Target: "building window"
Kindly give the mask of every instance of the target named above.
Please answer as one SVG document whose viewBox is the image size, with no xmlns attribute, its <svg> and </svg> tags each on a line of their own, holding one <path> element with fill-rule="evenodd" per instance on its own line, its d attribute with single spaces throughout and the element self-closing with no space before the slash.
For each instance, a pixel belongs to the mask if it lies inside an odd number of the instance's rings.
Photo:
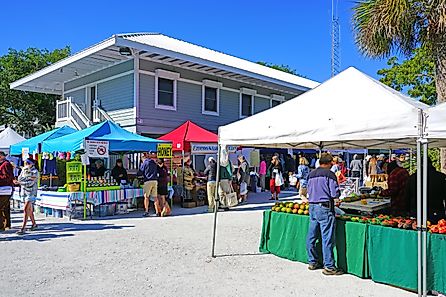
<svg viewBox="0 0 446 297">
<path fill-rule="evenodd" d="M 241 104 L 240 113 L 241 117 L 245 117 L 250 116 L 253 114 L 253 96 L 251 95 L 245 94 L 241 94 Z"/>
<path fill-rule="evenodd" d="M 203 114 L 214 115 L 219 115 L 219 88 L 211 87 L 203 85 L 202 96 L 202 112 Z"/>
<path fill-rule="evenodd" d="M 177 81 L 180 76 L 176 73 L 157 69 L 155 79 L 155 108 L 161 109 L 172 110 L 176 111 L 177 105 Z"/>
<path fill-rule="evenodd" d="M 275 100 L 271 100 L 271 107 L 274 107 L 280 104 L 282 102 Z"/>
<path fill-rule="evenodd" d="M 158 78 L 158 105 L 160 105 L 174 107 L 174 81 L 172 80 L 167 79 L 163 78 Z"/>
</svg>

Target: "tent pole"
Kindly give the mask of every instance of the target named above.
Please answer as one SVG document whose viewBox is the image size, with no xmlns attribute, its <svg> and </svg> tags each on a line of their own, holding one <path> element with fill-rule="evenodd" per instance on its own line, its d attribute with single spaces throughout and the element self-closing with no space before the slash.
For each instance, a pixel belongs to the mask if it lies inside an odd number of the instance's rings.
<svg viewBox="0 0 446 297">
<path fill-rule="evenodd" d="M 214 210 L 214 215 L 213 232 L 212 251 L 211 255 L 214 259 L 216 257 L 215 254 L 216 236 L 217 222 L 217 218 L 219 203 L 219 195 L 218 197 L 220 178 L 220 161 L 221 151 L 220 142 L 218 142 L 217 158 L 217 162 L 216 169 L 217 169 L 216 176 L 216 182 Z"/>
<path fill-rule="evenodd" d="M 422 246 L 422 260 L 423 272 L 422 277 L 423 277 L 422 281 L 423 287 L 423 296 L 427 296 L 427 237 L 427 195 L 428 191 L 427 187 L 428 169 L 427 171 L 428 151 L 428 143 L 426 139 L 423 143 L 423 174 L 422 179 L 423 177 L 422 185 L 423 183 L 422 192 L 422 204 L 423 208 L 422 213 L 422 233 L 423 237 Z"/>
<path fill-rule="evenodd" d="M 87 216 L 87 210 L 86 212 L 87 202 L 87 195 L 86 188 L 87 180 L 86 182 L 87 172 L 87 167 L 84 163 L 84 171 L 83 188 L 83 194 L 84 198 L 83 200 L 84 204 L 83 202 L 84 206 L 83 215 L 84 220 L 86 220 Z"/>
<path fill-rule="evenodd" d="M 417 139 L 417 152 L 416 150 L 417 158 L 417 215 L 417 245 L 418 265 L 417 269 L 418 273 L 418 296 L 421 297 L 423 289 L 422 288 L 422 246 L 421 221 L 422 217 L 421 212 L 422 207 L 421 202 L 422 194 L 422 190 L 421 185 L 422 187 L 421 156 L 421 139 Z"/>
</svg>

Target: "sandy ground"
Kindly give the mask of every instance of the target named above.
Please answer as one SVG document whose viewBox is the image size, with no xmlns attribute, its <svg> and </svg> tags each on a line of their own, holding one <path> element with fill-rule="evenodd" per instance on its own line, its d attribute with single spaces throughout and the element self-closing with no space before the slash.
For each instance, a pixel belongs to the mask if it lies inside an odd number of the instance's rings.
<svg viewBox="0 0 446 297">
<path fill-rule="evenodd" d="M 22 236 L 14 235 L 21 218 L 21 213 L 14 213 L 14 229 L 0 235 L 0 297 L 23 296 L 240 296 L 416 296 L 412 293 L 349 275 L 326 277 L 319 271 L 308 271 L 306 265 L 270 255 L 259 254 L 258 250 L 263 209 L 268 208 L 267 195 L 258 194 L 251 198 L 251 203 L 232 211 L 219 213 L 216 258 L 210 258 L 211 248 L 213 215 L 205 213 L 206 208 L 184 209 L 174 209 L 175 216 L 164 218 L 142 218 L 140 213 L 103 218 L 98 220 L 84 221 L 39 217 L 40 230 Z"/>
</svg>

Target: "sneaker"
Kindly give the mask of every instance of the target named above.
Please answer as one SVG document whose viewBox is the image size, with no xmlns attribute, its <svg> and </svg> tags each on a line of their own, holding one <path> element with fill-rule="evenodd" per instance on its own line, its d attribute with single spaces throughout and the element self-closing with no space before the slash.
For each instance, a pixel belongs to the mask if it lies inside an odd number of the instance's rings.
<svg viewBox="0 0 446 297">
<path fill-rule="evenodd" d="M 312 270 L 316 270 L 321 268 L 321 265 L 318 263 L 313 263 L 315 264 L 310 264 L 308 265 L 308 269 L 314 271 Z"/>
<path fill-rule="evenodd" d="M 322 272 L 323 274 L 328 276 L 337 275 L 342 275 L 343 273 L 344 272 L 340 269 L 336 268 L 324 268 Z"/>
<path fill-rule="evenodd" d="M 145 212 L 143 215 L 143 217 L 149 217 L 150 216 L 148 212 Z"/>
<path fill-rule="evenodd" d="M 31 227 L 30 230 L 30 231 L 34 231 L 34 230 L 38 229 L 38 225 L 35 225 Z"/>
<path fill-rule="evenodd" d="M 19 235 L 24 235 L 25 233 L 25 231 L 21 229 L 22 230 L 17 231 L 16 234 Z"/>
</svg>

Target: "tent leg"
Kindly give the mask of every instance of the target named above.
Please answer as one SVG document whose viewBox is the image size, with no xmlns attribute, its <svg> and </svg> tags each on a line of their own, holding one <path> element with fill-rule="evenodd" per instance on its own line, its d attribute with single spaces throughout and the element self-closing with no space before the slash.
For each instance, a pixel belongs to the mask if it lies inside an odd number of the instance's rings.
<svg viewBox="0 0 446 297">
<path fill-rule="evenodd" d="M 215 253 L 216 237 L 217 222 L 217 218 L 219 203 L 219 198 L 218 194 L 219 190 L 220 174 L 220 160 L 221 150 L 220 143 L 218 143 L 217 158 L 217 162 L 216 169 L 217 167 L 216 178 L 216 184 L 215 197 L 214 214 L 213 231 L 212 250 L 211 255 L 214 259 L 216 257 Z"/>
<path fill-rule="evenodd" d="M 421 168 L 422 170 L 421 161 L 421 139 L 417 139 L 417 152 L 416 150 L 417 157 L 417 254 L 418 258 L 417 273 L 418 279 L 417 277 L 418 283 L 418 296 L 421 297 L 423 292 L 422 283 L 422 242 L 421 223 L 422 217 L 421 213 L 422 207 L 421 202 L 422 204 L 422 175 Z"/>
<path fill-rule="evenodd" d="M 422 277 L 423 277 L 422 281 L 423 287 L 423 296 L 427 296 L 427 237 L 427 195 L 428 191 L 427 186 L 427 172 L 428 148 L 428 144 L 427 139 L 423 144 L 423 163 L 422 198 L 422 207 L 423 205 L 422 214 L 422 232 L 423 236 L 422 245 L 422 262 L 423 272 Z"/>
</svg>

